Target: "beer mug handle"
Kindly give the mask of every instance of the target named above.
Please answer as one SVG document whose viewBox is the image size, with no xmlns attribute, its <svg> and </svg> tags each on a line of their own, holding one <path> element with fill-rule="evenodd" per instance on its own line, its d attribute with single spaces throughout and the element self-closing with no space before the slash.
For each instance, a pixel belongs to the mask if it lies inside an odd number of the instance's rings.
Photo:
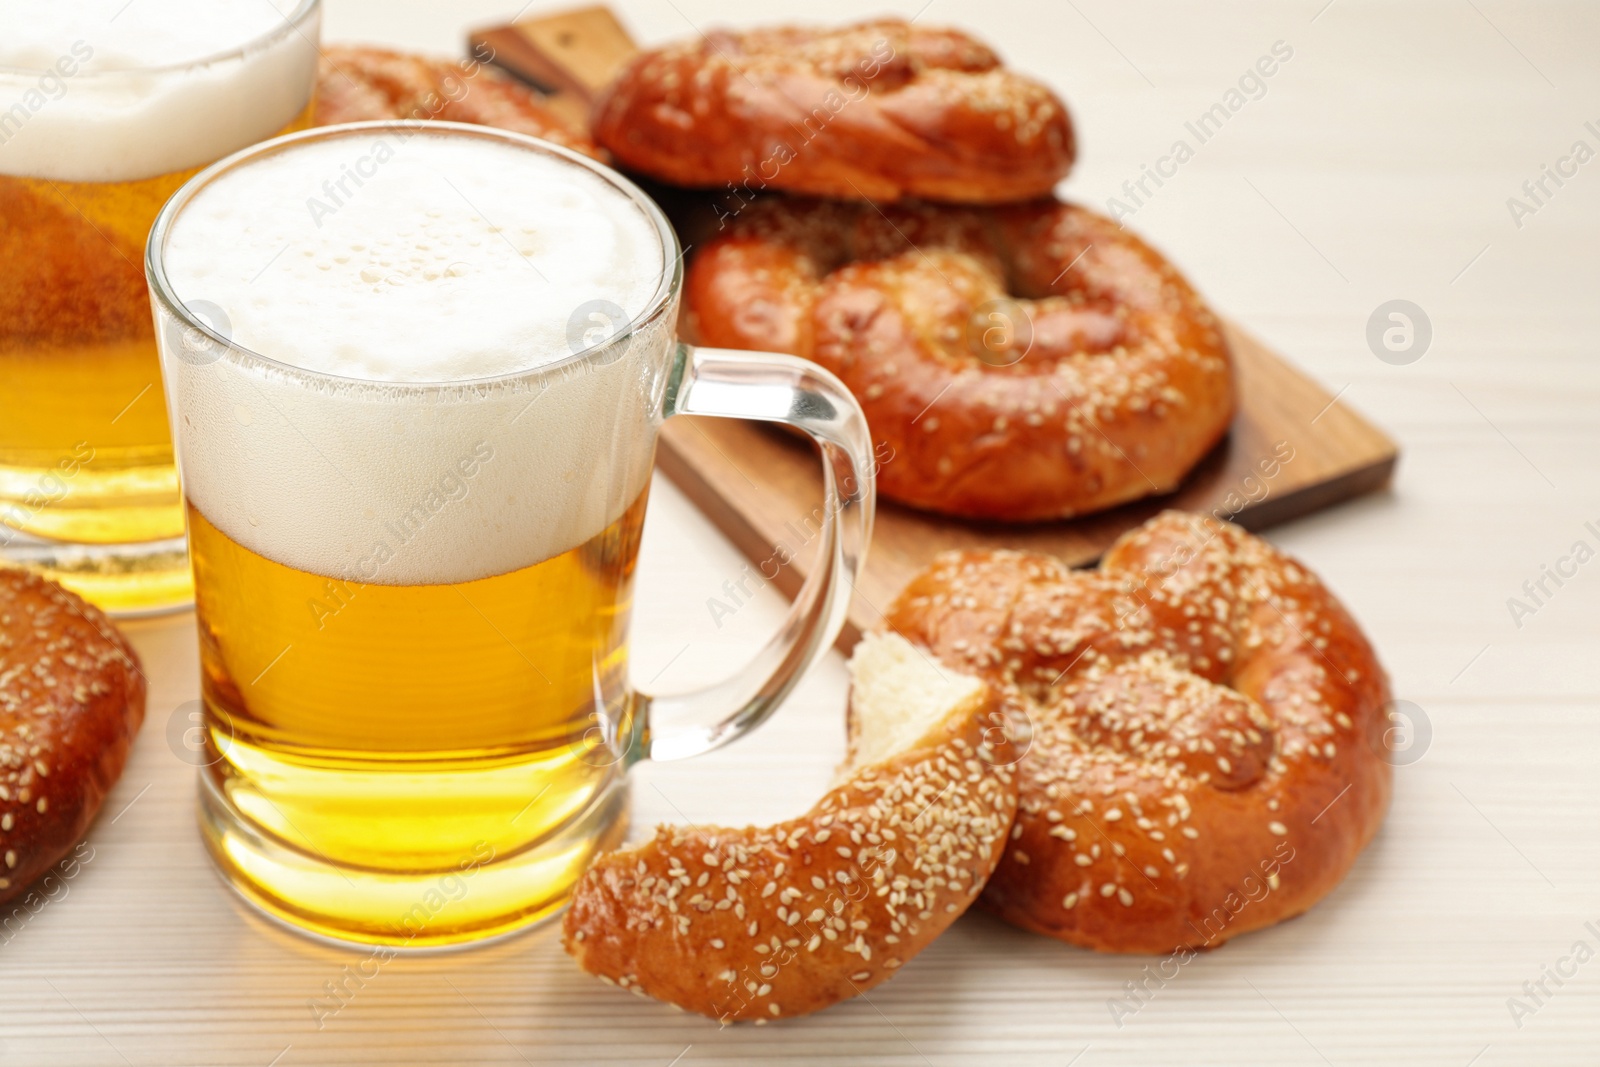
<svg viewBox="0 0 1600 1067">
<path fill-rule="evenodd" d="M 663 404 L 663 416 L 688 415 L 742 418 L 786 424 L 808 434 L 820 447 L 824 477 L 824 521 L 818 535 L 816 563 L 796 597 L 783 626 L 748 665 L 724 681 L 690 693 L 667 696 L 635 695 L 636 712 L 643 717 L 643 756 L 658 761 L 682 759 L 715 749 L 759 725 L 780 705 L 819 654 L 831 646 L 845 620 L 856 577 L 870 541 L 875 499 L 873 453 L 865 417 L 849 390 L 829 371 L 811 362 L 785 355 L 693 347 L 680 343 Z"/>
</svg>

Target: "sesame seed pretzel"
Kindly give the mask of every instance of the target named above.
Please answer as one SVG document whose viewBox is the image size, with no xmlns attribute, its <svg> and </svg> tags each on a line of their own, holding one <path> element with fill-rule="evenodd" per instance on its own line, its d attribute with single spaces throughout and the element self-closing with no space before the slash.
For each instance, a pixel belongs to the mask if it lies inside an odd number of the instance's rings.
<svg viewBox="0 0 1600 1067">
<path fill-rule="evenodd" d="M 17 896 L 68 852 L 85 832 L 120 774 L 144 716 L 146 685 L 134 651 L 99 610 L 49 581 L 16 569 L 0 569 L 0 854 L 0 903 Z"/>
<path fill-rule="evenodd" d="M 1015 775 L 990 736 L 1005 719 L 990 689 L 973 677 L 954 677 L 899 637 L 881 635 L 863 639 L 852 662 L 851 753 L 838 784 L 803 816 L 767 827 L 661 826 L 650 841 L 600 857 L 580 882 L 564 922 L 564 944 L 582 968 L 614 984 L 727 1022 L 797 1017 L 856 995 L 890 978 L 974 903 L 1004 849 L 1016 804 Z M 899 656 L 960 692 L 948 709 L 935 697 L 926 709 L 934 718 L 888 744 L 863 742 L 868 722 L 894 717 L 885 706 L 930 699 L 911 677 L 875 669 L 887 657 Z"/>
<path fill-rule="evenodd" d="M 1033 726 L 1032 745 L 1019 764 L 1021 800 L 1008 850 L 985 892 L 983 905 L 1020 927 L 1100 951 L 1157 953 L 1208 946 L 1301 913 L 1333 889 L 1377 830 L 1390 797 L 1392 771 L 1379 742 L 1389 699 L 1386 678 L 1365 636 L 1331 593 L 1305 568 L 1234 525 L 1167 511 L 1119 540 L 1095 571 L 1072 571 L 1052 557 L 1006 552 L 948 554 L 912 582 L 888 614 L 886 626 L 929 650 L 947 665 L 988 679 Z"/>
<path fill-rule="evenodd" d="M 813 360 L 837 374 L 861 403 L 883 462 L 877 477 L 880 494 L 906 505 L 955 516 L 1012 521 L 1055 520 L 1170 491 L 1225 433 L 1233 412 L 1231 356 L 1216 319 L 1170 262 L 1104 216 L 1055 200 L 988 208 L 864 204 L 765 197 L 743 212 L 692 261 L 686 284 L 686 328 L 700 344 L 791 353 Z"/>
<path fill-rule="evenodd" d="M 626 167 L 672 184 L 733 189 L 745 194 L 768 187 L 817 195 L 890 201 L 906 196 L 974 203 L 1000 202 L 1044 195 L 1069 171 L 1076 151 L 1066 106 L 1046 86 L 1004 68 L 991 50 L 962 32 L 882 20 L 826 30 L 791 27 L 736 33 L 719 30 L 635 57 L 596 104 L 593 136 Z"/>
</svg>

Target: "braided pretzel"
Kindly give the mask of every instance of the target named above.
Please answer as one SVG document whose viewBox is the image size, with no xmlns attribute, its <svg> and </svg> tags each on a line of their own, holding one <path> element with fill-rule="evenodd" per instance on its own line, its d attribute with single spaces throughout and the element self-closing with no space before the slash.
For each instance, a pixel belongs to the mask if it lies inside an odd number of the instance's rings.
<svg viewBox="0 0 1600 1067">
<path fill-rule="evenodd" d="M 1215 318 L 1169 262 L 1104 216 L 1054 200 L 991 208 L 864 204 L 766 198 L 749 207 L 693 260 L 686 284 L 687 327 L 702 344 L 793 353 L 814 360 L 840 376 L 861 403 L 881 455 L 893 455 L 878 474 L 879 492 L 903 504 L 956 516 L 1017 521 L 1063 518 L 1171 490 L 1225 432 L 1232 415 L 1231 357 Z"/>
<path fill-rule="evenodd" d="M 914 26 L 899 20 L 880 20 L 829 30 L 789 27 L 741 33 L 714 31 L 695 40 L 639 55 L 625 68 L 596 105 L 593 136 L 626 166 L 669 183 L 692 186 L 734 186 L 745 192 L 769 188 L 827 196 L 891 201 L 906 195 L 973 203 L 1002 202 L 1047 194 L 1070 169 L 1075 151 L 1071 124 L 1063 103 L 1044 85 L 1007 70 L 991 50 L 959 31 Z"/>
<path fill-rule="evenodd" d="M 985 677 L 1033 724 L 1032 745 L 1019 764 L 1021 800 L 1009 848 L 985 892 L 984 905 L 1017 926 L 1101 951 L 1156 953 L 1212 945 L 1303 912 L 1334 887 L 1378 828 L 1390 797 L 1392 770 L 1376 742 L 1386 722 L 1387 681 L 1369 643 L 1333 595 L 1306 569 L 1233 525 L 1168 511 L 1120 539 L 1096 571 L 1072 571 L 1051 557 L 1004 552 L 947 555 L 909 584 L 885 623 L 953 668 Z"/>
</svg>

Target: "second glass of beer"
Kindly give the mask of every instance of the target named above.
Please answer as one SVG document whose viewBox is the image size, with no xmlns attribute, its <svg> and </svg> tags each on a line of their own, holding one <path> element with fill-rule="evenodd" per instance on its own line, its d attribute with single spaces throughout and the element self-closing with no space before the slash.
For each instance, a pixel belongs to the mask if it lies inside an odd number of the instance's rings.
<svg viewBox="0 0 1600 1067">
<path fill-rule="evenodd" d="M 0 562 L 41 571 L 118 615 L 150 613 L 187 605 L 191 595 L 181 507 L 142 266 L 146 236 L 163 202 L 201 167 L 252 143 L 309 125 L 317 63 L 319 0 L 7 0 L 0 19 Z"/>
<path fill-rule="evenodd" d="M 865 421 L 848 391 L 822 369 L 792 357 L 689 349 L 674 337 L 681 273 L 677 241 L 660 211 L 629 182 L 590 159 L 522 136 L 452 124 L 373 123 L 300 133 L 245 151 L 199 175 L 165 207 L 150 236 L 148 267 L 194 560 L 208 759 L 201 781 L 201 829 L 218 867 L 247 900 L 296 926 L 338 939 L 407 947 L 450 945 L 513 931 L 559 909 L 594 854 L 621 841 L 631 763 L 696 755 L 763 720 L 838 631 L 871 522 L 874 475 Z M 817 563 L 784 628 L 750 665 L 722 685 L 681 697 L 645 696 L 627 684 L 629 605 L 657 433 L 664 419 L 683 413 L 756 418 L 793 425 L 818 441 L 825 475 Z"/>
</svg>

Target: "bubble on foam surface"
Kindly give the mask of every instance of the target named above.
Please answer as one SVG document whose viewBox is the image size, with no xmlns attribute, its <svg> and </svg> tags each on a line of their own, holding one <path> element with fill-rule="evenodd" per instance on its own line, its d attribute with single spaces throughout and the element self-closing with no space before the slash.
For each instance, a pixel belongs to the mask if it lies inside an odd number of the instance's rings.
<svg viewBox="0 0 1600 1067">
<path fill-rule="evenodd" d="M 223 175 L 191 200 L 173 229 L 166 250 L 168 277 L 181 300 L 208 300 L 224 309 L 235 343 L 273 359 L 323 373 L 381 381 L 458 381 L 515 372 L 570 355 L 567 324 L 574 309 L 595 298 L 614 302 L 631 317 L 643 310 L 660 283 L 664 262 L 654 224 L 624 194 L 588 170 L 558 158 L 489 139 L 389 130 L 310 142 Z"/>
<path fill-rule="evenodd" d="M 224 176 L 190 202 L 174 224 L 165 255 L 168 277 L 180 299 L 212 301 L 225 311 L 234 341 L 275 361 L 366 381 L 313 378 L 251 359 L 168 359 L 164 365 L 186 495 L 215 526 L 256 553 L 311 573 L 386 584 L 455 583 L 517 570 L 579 545 L 617 518 L 647 485 L 672 320 L 670 313 L 605 357 L 488 383 L 471 380 L 536 367 L 568 356 L 567 323 L 573 308 L 598 297 L 614 301 L 631 316 L 646 310 L 664 270 L 665 254 L 650 218 L 621 193 L 576 163 L 464 134 L 414 134 L 317 225 L 305 201 L 375 148 L 372 132 L 300 144 Z M 160 343 L 172 355 L 184 344 L 181 324 L 166 321 Z"/>
<path fill-rule="evenodd" d="M 319 15 L 290 27 L 298 3 L 285 0 L 0 0 L 0 69 L 0 90 L 0 173 L 68 181 L 131 181 L 200 166 L 280 131 L 307 106 L 315 74 Z"/>
</svg>

